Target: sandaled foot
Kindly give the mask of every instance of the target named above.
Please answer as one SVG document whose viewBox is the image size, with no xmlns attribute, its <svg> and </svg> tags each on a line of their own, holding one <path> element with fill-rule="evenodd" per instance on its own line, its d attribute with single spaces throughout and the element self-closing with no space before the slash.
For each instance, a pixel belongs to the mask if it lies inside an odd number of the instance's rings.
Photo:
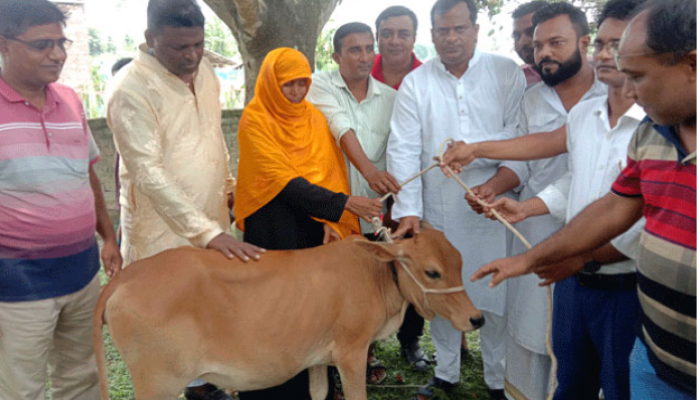
<svg viewBox="0 0 700 400">
<path fill-rule="evenodd" d="M 367 370 L 367 384 L 377 385 L 382 383 L 386 379 L 387 375 L 387 371 L 386 367 L 381 364 L 380 360 L 373 357 L 368 361 Z"/>
<path fill-rule="evenodd" d="M 431 361 L 427 357 L 425 353 L 420 346 L 418 340 L 412 341 L 412 343 L 405 347 L 402 346 L 402 353 L 405 359 L 416 371 L 423 372 L 427 371 L 430 367 Z"/>
<path fill-rule="evenodd" d="M 435 388 L 440 389 L 448 393 L 456 387 L 458 386 L 458 383 L 450 383 L 441 379 L 436 377 L 432 377 L 428 383 L 424 386 L 419 388 L 414 397 L 413 400 L 428 400 L 433 397 Z"/>
</svg>

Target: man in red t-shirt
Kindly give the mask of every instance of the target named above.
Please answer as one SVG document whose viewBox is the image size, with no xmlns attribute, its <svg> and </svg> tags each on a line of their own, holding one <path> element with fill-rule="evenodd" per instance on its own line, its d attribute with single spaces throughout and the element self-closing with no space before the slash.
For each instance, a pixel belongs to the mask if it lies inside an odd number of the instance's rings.
<svg viewBox="0 0 700 400">
<path fill-rule="evenodd" d="M 371 75 L 377 80 L 398 90 L 403 78 L 410 72 L 422 64 L 413 52 L 413 48 L 416 39 L 417 23 L 417 18 L 413 11 L 403 6 L 393 6 L 384 10 L 378 17 L 376 21 L 376 32 L 379 51 L 375 58 Z"/>
</svg>

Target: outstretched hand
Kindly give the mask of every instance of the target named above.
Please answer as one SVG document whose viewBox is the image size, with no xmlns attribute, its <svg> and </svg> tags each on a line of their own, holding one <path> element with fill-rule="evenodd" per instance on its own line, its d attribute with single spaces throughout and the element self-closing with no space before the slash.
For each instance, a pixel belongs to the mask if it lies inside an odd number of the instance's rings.
<svg viewBox="0 0 700 400">
<path fill-rule="evenodd" d="M 496 193 L 488 184 L 484 184 L 472 188 L 472 192 L 473 192 L 475 196 L 472 196 L 468 193 L 464 195 L 465 200 L 466 200 L 471 208 L 478 214 L 482 214 L 488 211 L 477 201 L 477 198 L 488 204 L 492 203 L 496 197 Z"/>
<path fill-rule="evenodd" d="M 485 211 L 485 216 L 493 220 L 497 219 L 494 212 L 495 210 L 497 212 L 510 223 L 513 224 L 521 221 L 527 218 L 528 216 L 522 203 L 507 197 L 503 197 L 489 204 Z"/>
<path fill-rule="evenodd" d="M 458 173 L 460 173 L 463 166 L 468 165 L 476 159 L 476 145 L 472 144 L 468 144 L 463 141 L 448 144 L 448 150 L 443 154 L 441 168 L 444 174 L 448 177 L 452 176 L 448 170 L 448 168 Z M 436 161 L 440 161 L 439 157 L 435 157 Z"/>
<path fill-rule="evenodd" d="M 489 275 L 493 275 L 489 284 L 490 287 L 495 287 L 503 281 L 507 279 L 524 275 L 532 272 L 534 266 L 522 255 L 513 257 L 498 259 L 488 264 L 483 266 L 472 275 L 471 282 L 482 279 Z"/>
</svg>

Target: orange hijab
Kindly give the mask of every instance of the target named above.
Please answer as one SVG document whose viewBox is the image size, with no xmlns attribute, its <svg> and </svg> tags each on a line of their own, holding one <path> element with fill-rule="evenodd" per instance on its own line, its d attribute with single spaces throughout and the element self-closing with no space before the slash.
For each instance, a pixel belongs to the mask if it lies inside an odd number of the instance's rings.
<svg viewBox="0 0 700 400">
<path fill-rule="evenodd" d="M 311 183 L 335 192 L 350 194 L 346 168 L 343 157 L 332 136 L 326 120 L 319 110 L 305 100 L 295 105 L 285 98 L 281 90 L 282 85 L 292 80 L 306 78 L 308 87 L 311 82 L 311 71 L 307 58 L 300 52 L 290 48 L 279 48 L 269 52 L 262 64 L 255 88 L 255 96 L 244 110 L 239 125 L 238 139 L 240 156 L 234 209 L 238 228 L 244 229 L 244 220 L 277 196 L 292 179 L 302 177 Z M 358 218 L 345 210 L 338 224 L 323 220 L 343 237 L 360 232 Z"/>
</svg>

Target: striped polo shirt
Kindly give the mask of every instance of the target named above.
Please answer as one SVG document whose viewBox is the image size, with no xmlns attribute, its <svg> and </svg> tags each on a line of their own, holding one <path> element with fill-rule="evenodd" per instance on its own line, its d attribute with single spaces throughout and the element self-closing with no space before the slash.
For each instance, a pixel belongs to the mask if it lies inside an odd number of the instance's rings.
<svg viewBox="0 0 700 400">
<path fill-rule="evenodd" d="M 649 356 L 658 375 L 676 386 L 695 393 L 696 365 L 696 151 L 688 155 L 673 127 L 656 125 L 647 117 L 640 124 L 629 146 L 627 166 L 613 185 L 612 192 L 622 196 L 644 198 L 644 215 L 647 221 L 641 237 L 637 262 L 639 299 L 643 309 L 642 338 L 649 350 Z"/>
<path fill-rule="evenodd" d="M 81 102 L 72 89 L 55 83 L 46 86 L 46 104 L 41 112 L 0 78 L 0 301 L 29 301 L 55 297 L 75 292 L 91 281 L 99 268 L 99 260 L 95 237 L 96 216 L 94 206 L 94 198 L 89 179 L 89 167 L 99 159 L 99 152 L 88 126 Z"/>
</svg>

